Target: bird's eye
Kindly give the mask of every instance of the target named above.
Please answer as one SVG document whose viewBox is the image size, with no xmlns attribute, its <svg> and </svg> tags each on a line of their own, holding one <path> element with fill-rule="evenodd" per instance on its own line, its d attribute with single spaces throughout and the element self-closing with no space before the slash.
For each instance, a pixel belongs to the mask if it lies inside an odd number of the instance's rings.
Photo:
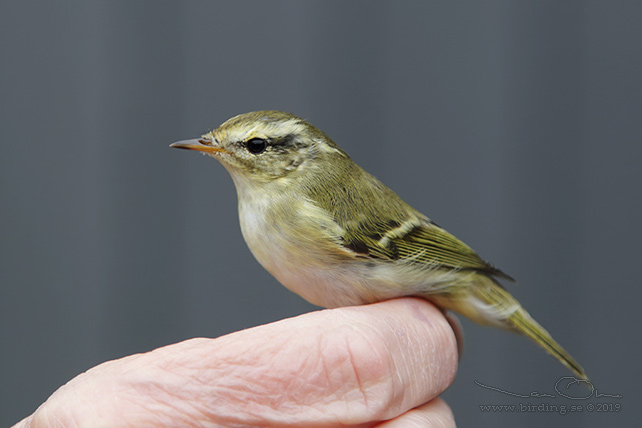
<svg viewBox="0 0 642 428">
<path fill-rule="evenodd" d="M 259 154 L 266 150 L 267 145 L 267 141 L 263 139 L 259 138 L 252 138 L 246 142 L 246 147 L 249 152 L 253 154 Z"/>
</svg>

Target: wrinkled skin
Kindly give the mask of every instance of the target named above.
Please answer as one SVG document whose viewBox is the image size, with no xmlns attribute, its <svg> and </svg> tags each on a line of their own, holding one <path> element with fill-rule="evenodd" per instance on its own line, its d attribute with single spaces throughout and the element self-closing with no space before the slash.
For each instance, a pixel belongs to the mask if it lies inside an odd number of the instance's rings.
<svg viewBox="0 0 642 428">
<path fill-rule="evenodd" d="M 30 416 L 19 423 L 15 427 L 86 427 L 192 426 L 267 427 L 286 426 L 331 427 L 335 426 L 382 427 L 420 426 L 431 427 L 454 427 L 454 419 L 449 407 L 437 397 L 453 381 L 458 359 L 457 341 L 451 325 L 441 312 L 423 299 L 404 298 L 370 305 L 319 311 L 234 333 L 215 339 L 194 339 L 102 364 L 76 377 L 58 390 Z"/>
</svg>

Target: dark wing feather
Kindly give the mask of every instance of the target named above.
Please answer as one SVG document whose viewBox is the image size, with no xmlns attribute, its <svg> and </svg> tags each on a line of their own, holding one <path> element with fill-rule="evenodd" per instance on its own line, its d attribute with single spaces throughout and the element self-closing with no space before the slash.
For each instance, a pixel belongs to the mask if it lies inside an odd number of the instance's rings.
<svg viewBox="0 0 642 428">
<path fill-rule="evenodd" d="M 433 224 L 426 224 L 417 226 L 404 235 L 390 241 L 399 249 L 400 257 L 416 257 L 417 262 L 434 263 L 444 267 L 465 270 L 475 270 L 514 281 L 511 277 L 484 260 L 472 249 L 464 243 L 443 229 Z"/>
<path fill-rule="evenodd" d="M 343 239 L 346 247 L 360 255 L 389 261 L 400 260 L 407 260 L 412 263 L 426 264 L 447 269 L 472 270 L 513 281 L 511 277 L 484 260 L 473 250 L 461 241 L 437 225 L 418 219 L 417 224 L 397 233 L 390 229 L 385 229 L 383 224 L 376 225 L 352 224 Z"/>
</svg>

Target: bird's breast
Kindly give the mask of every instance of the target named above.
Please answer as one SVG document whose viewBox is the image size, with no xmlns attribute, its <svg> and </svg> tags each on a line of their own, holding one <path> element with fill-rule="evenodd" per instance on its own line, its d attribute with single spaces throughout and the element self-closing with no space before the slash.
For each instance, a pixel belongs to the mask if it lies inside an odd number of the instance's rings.
<svg viewBox="0 0 642 428">
<path fill-rule="evenodd" d="M 314 304 L 325 307 L 332 307 L 359 304 L 377 300 L 361 287 L 357 285 L 360 281 L 358 272 L 363 261 L 357 259 L 352 252 L 338 244 L 342 231 L 329 214 L 306 199 L 285 194 L 257 194 L 253 192 L 253 196 L 239 195 L 239 213 L 241 229 L 246 243 L 259 263 L 287 288 Z"/>
</svg>

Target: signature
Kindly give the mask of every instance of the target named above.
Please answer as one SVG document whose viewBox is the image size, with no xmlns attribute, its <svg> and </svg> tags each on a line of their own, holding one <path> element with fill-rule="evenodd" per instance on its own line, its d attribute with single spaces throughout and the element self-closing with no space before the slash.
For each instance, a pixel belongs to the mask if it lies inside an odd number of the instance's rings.
<svg viewBox="0 0 642 428">
<path fill-rule="evenodd" d="M 557 395 L 543 392 L 533 391 L 528 394 L 523 394 L 512 392 L 484 384 L 476 380 L 474 381 L 478 386 L 504 394 L 522 398 L 541 398 L 545 397 L 550 398 L 555 398 L 558 396 L 574 400 L 585 400 L 591 398 L 599 398 L 604 397 L 622 399 L 622 394 L 612 394 L 602 393 L 597 390 L 591 382 L 585 379 L 578 379 L 572 376 L 566 376 L 560 378 L 554 385 L 554 389 Z M 570 388 L 575 385 L 579 385 L 583 384 L 589 387 L 590 391 L 588 394 L 574 394 Z M 586 391 L 583 388 L 581 390 Z"/>
</svg>

